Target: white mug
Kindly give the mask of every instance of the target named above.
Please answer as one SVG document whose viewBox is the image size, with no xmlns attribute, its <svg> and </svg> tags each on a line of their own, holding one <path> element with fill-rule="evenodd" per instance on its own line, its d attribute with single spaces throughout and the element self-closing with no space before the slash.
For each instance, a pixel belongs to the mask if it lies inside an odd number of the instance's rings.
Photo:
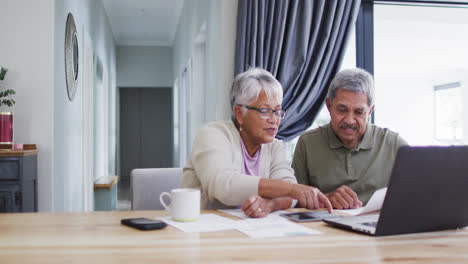
<svg viewBox="0 0 468 264">
<path fill-rule="evenodd" d="M 171 190 L 171 193 L 165 192 L 160 193 L 160 201 L 167 211 L 168 210 L 174 221 L 195 221 L 199 219 L 200 213 L 200 190 L 196 189 L 182 188 Z M 169 205 L 166 204 L 163 199 L 164 196 L 168 196 L 171 200 Z"/>
</svg>

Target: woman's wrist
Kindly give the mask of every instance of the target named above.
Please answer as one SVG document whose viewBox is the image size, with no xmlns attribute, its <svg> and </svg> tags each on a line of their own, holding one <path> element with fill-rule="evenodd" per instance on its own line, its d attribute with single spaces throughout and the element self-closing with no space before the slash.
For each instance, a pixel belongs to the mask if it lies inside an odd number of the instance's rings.
<svg viewBox="0 0 468 264">
<path fill-rule="evenodd" d="M 278 205 L 276 199 L 268 199 L 267 201 L 267 205 L 270 212 L 273 212 L 278 210 Z"/>
<path fill-rule="evenodd" d="M 283 210 L 288 209 L 290 208 L 293 202 L 293 199 L 289 197 L 279 197 L 281 198 L 276 198 L 271 200 L 271 212 L 279 210 Z"/>
<path fill-rule="evenodd" d="M 294 188 L 294 184 L 290 182 L 287 182 L 287 196 L 293 197 L 293 193 L 292 195 Z"/>
</svg>

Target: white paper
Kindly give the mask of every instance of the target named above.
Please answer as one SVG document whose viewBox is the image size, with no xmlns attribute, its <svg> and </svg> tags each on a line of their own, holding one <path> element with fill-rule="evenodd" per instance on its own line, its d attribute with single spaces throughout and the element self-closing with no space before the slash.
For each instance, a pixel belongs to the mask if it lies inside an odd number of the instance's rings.
<svg viewBox="0 0 468 264">
<path fill-rule="evenodd" d="M 374 193 L 368 202 L 365 207 L 362 207 L 354 209 L 338 210 L 333 210 L 335 211 L 342 212 L 351 215 L 355 216 L 356 215 L 360 215 L 371 212 L 380 210 L 382 207 L 384 199 L 386 195 L 387 187 L 380 189 L 375 192 Z"/>
<path fill-rule="evenodd" d="M 234 229 L 233 223 L 237 221 L 235 221 L 215 214 L 201 214 L 199 219 L 196 221 L 187 222 L 183 222 L 173 221 L 170 216 L 157 218 L 176 228 L 184 232 L 207 232 L 225 230 Z"/>
<path fill-rule="evenodd" d="M 249 218 L 242 220 L 233 220 L 214 214 L 201 214 L 199 219 L 197 221 L 189 222 L 179 222 L 171 220 L 170 216 L 157 218 L 176 228 L 184 232 L 188 232 L 192 233 L 217 231 L 235 229 L 253 238 L 264 238 L 279 237 L 303 235 L 321 234 L 321 232 L 314 230 L 292 222 L 281 217 L 279 217 L 279 214 L 263 218 Z"/>
<path fill-rule="evenodd" d="M 243 211 L 240 209 L 219 209 L 218 211 L 241 218 L 246 219 L 244 218 L 249 218 L 249 217 L 245 215 Z M 288 211 L 281 210 L 270 213 L 270 214 L 267 215 L 267 217 L 279 217 L 280 214 L 289 213 Z"/>
<path fill-rule="evenodd" d="M 234 225 L 237 230 L 253 238 L 263 238 L 280 237 L 293 236 L 304 235 L 321 234 L 321 232 L 314 230 L 292 222 L 281 217 L 275 216 L 277 217 L 263 218 L 247 218 L 249 219 L 235 221 Z"/>
</svg>

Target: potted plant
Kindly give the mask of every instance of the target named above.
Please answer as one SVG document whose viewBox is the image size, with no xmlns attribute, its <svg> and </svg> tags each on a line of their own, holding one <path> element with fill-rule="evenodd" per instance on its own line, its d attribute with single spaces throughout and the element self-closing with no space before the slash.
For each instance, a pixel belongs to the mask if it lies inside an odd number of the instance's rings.
<svg viewBox="0 0 468 264">
<path fill-rule="evenodd" d="M 9 107 L 14 107 L 15 101 L 10 97 L 15 94 L 15 91 L 11 89 L 3 89 L 4 84 L 4 80 L 8 69 L 0 66 L 0 108 L 3 110 L 0 110 L 0 144 L 13 144 L 13 111 L 8 111 L 10 110 L 5 111 L 3 107 L 11 108 Z"/>
<path fill-rule="evenodd" d="M 10 96 L 15 94 L 15 91 L 11 89 L 7 89 L 3 91 L 0 89 L 0 106 L 7 105 L 5 106 L 12 107 L 15 103 L 15 101 Z M 3 67 L 0 67 L 0 88 L 4 88 L 3 87 L 3 83 L 5 78 L 6 72 L 7 74 L 8 69 Z"/>
</svg>

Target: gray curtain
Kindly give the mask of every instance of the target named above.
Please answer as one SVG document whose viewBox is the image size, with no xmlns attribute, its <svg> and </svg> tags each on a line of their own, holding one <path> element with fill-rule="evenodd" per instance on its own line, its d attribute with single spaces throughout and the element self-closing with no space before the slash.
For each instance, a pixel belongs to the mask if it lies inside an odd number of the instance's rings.
<svg viewBox="0 0 468 264">
<path fill-rule="evenodd" d="M 283 84 L 284 94 L 283 107 L 287 112 L 286 118 L 282 120 L 277 137 L 284 140 L 289 140 L 297 136 L 311 125 L 325 98 L 328 85 L 340 66 L 345 50 L 347 40 L 358 15 L 361 0 L 239 0 L 238 8 L 235 68 L 235 75 L 252 67 L 260 67 L 269 71 Z"/>
</svg>

